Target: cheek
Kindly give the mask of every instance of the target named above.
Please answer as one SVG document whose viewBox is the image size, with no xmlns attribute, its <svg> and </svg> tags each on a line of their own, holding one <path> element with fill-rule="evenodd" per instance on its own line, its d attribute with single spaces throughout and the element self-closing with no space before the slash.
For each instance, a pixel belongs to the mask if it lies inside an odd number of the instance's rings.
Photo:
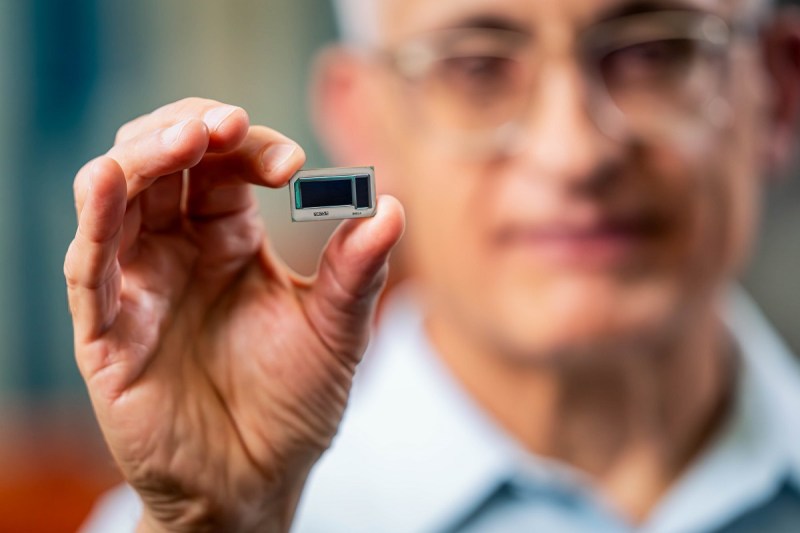
<svg viewBox="0 0 800 533">
<path fill-rule="evenodd" d="M 722 252 L 724 275 L 734 277 L 738 275 L 746 262 L 757 230 L 761 201 L 760 169 L 754 151 L 754 144 L 747 142 L 736 142 L 731 152 L 738 156 L 728 158 L 719 166 L 725 169 L 725 175 L 720 177 L 720 195 L 723 199 L 726 218 L 720 222 L 726 225 L 719 230 L 725 240 L 726 248 Z"/>
<path fill-rule="evenodd" d="M 724 278 L 736 277 L 744 265 L 756 233 L 760 211 L 763 174 L 765 170 L 765 144 L 770 135 L 768 118 L 771 112 L 770 98 L 761 66 L 761 57 L 753 50 L 741 51 L 733 63 L 731 77 L 740 81 L 730 84 L 728 96 L 733 112 L 730 128 L 720 135 L 720 140 L 713 156 L 708 158 L 707 165 L 711 167 L 709 188 L 714 190 L 708 196 L 710 200 L 704 207 L 710 219 L 709 226 L 714 227 L 722 247 L 720 254 Z M 717 169 L 717 175 L 712 175 L 713 169 Z"/>
<path fill-rule="evenodd" d="M 713 290 L 737 274 L 749 248 L 757 214 L 759 188 L 757 182 L 753 144 L 736 130 L 732 130 L 703 144 L 701 150 L 672 149 L 650 154 L 648 158 L 652 163 L 661 208 L 671 218 L 671 237 L 664 245 L 666 266 L 684 279 L 683 283 L 689 291 L 702 291 Z"/>
<path fill-rule="evenodd" d="M 448 286 L 470 276 L 469 272 L 478 265 L 473 260 L 478 257 L 486 212 L 482 199 L 481 187 L 484 182 L 473 175 L 475 171 L 466 169 L 453 163 L 437 161 L 435 157 L 426 157 L 423 150 L 415 158 L 411 171 L 414 177 L 409 177 L 404 188 L 408 218 L 407 232 L 413 272 L 434 287 Z"/>
</svg>

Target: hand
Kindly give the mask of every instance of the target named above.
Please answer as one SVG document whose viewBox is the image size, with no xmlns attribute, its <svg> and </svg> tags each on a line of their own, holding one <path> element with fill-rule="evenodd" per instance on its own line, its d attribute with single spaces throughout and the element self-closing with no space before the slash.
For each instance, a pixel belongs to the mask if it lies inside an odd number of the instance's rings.
<svg viewBox="0 0 800 533">
<path fill-rule="evenodd" d="M 287 531 L 309 469 L 331 442 L 345 407 L 354 371 L 365 348 L 374 305 L 386 278 L 387 256 L 403 232 L 404 216 L 397 200 L 381 196 L 375 219 L 345 221 L 329 240 L 314 280 L 301 279 L 290 271 L 270 249 L 250 184 L 281 187 L 304 162 L 304 152 L 292 141 L 267 127 L 251 126 L 243 109 L 208 100 L 189 99 L 170 104 L 123 126 L 109 152 L 84 166 L 74 179 L 78 226 L 64 264 L 74 328 L 76 358 L 106 440 L 124 476 L 145 504 L 140 529 L 156 531 Z"/>
</svg>

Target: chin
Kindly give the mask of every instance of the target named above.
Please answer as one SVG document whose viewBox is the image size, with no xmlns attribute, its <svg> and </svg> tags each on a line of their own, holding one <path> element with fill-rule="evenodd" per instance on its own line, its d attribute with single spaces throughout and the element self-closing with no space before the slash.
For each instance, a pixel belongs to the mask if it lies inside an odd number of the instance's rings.
<svg viewBox="0 0 800 533">
<path fill-rule="evenodd" d="M 484 314 L 484 332 L 490 336 L 490 342 L 515 359 L 529 363 L 556 363 L 577 359 L 607 357 L 636 350 L 651 350 L 676 334 L 686 310 L 685 300 L 674 283 L 656 280 L 633 282 L 597 279 L 571 279 L 548 283 L 539 287 L 512 287 L 491 292 L 490 299 L 482 308 L 495 310 Z"/>
</svg>

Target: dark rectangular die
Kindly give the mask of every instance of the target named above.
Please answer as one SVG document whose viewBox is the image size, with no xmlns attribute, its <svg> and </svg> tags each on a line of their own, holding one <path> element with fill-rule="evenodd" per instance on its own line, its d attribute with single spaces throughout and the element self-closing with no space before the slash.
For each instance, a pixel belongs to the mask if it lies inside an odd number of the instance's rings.
<svg viewBox="0 0 800 533">
<path fill-rule="evenodd" d="M 375 196 L 374 169 L 370 167 L 349 167 L 312 170 L 303 170 L 295 174 L 290 181 L 290 190 L 292 219 L 296 221 L 353 218 L 374 216 L 376 200 Z"/>
</svg>

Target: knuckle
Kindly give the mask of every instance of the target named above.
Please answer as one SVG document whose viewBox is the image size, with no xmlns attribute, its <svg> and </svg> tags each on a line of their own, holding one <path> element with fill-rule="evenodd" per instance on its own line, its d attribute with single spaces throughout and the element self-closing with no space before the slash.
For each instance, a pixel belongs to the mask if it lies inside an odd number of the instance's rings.
<svg viewBox="0 0 800 533">
<path fill-rule="evenodd" d="M 75 287 L 78 283 L 78 277 L 74 271 L 75 252 L 74 249 L 74 240 L 70 245 L 66 254 L 63 266 L 63 273 L 66 283 L 69 288 Z"/>
<path fill-rule="evenodd" d="M 200 97 L 190 96 L 192 97 L 186 97 L 177 101 L 176 105 L 180 107 L 189 107 L 193 108 L 207 105 L 211 103 L 215 103 L 215 101 L 213 100 Z"/>
<path fill-rule="evenodd" d="M 294 140 L 280 132 L 272 128 L 261 125 L 252 125 L 249 130 L 249 134 L 260 139 L 264 142 L 271 144 L 276 143 L 285 143 L 294 145 L 299 149 L 298 153 L 305 157 L 305 153 L 301 146 Z"/>
<path fill-rule="evenodd" d="M 124 142 L 128 140 L 135 135 L 137 131 L 142 120 L 146 115 L 141 116 L 136 118 L 123 124 L 117 131 L 115 136 L 114 145 Z"/>
<path fill-rule="evenodd" d="M 127 166 L 131 160 L 139 156 L 141 141 L 149 135 L 144 134 L 137 134 L 125 139 L 117 143 L 105 154 L 107 158 L 118 163 L 122 166 Z"/>
<path fill-rule="evenodd" d="M 221 105 L 221 103 L 216 100 L 198 97 L 186 97 L 174 103 L 174 109 L 178 115 L 188 118 L 192 117 L 197 118 L 201 118 L 207 109 Z"/>
</svg>

